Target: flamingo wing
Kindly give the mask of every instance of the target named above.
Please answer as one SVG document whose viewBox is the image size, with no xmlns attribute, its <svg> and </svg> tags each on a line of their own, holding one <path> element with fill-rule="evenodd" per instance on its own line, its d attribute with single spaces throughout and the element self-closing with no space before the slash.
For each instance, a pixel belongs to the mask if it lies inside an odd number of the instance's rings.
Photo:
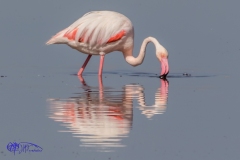
<svg viewBox="0 0 240 160">
<path fill-rule="evenodd" d="M 121 39 L 132 27 L 130 20 L 128 18 L 121 14 L 116 12 L 106 11 L 94 11 L 85 14 L 71 25 L 65 29 L 56 34 L 52 39 L 63 38 L 67 39 L 71 41 L 73 40 L 82 43 L 86 43 L 91 46 L 95 46 L 102 45 L 116 41 Z M 47 44 L 51 44 L 53 43 L 49 43 L 51 39 L 47 43 Z"/>
</svg>

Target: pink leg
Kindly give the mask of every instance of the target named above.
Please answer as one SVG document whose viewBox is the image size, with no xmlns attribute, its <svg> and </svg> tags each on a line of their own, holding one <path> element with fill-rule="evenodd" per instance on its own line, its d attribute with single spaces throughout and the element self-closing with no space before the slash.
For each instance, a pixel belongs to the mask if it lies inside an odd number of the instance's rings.
<svg viewBox="0 0 240 160">
<path fill-rule="evenodd" d="M 102 76 L 102 72 L 104 60 L 104 55 L 102 55 L 101 54 L 100 59 L 99 71 L 98 75 L 101 76 Z"/>
<path fill-rule="evenodd" d="M 86 66 L 92 55 L 88 55 L 88 56 L 83 65 L 78 72 L 77 76 L 78 74 L 78 76 L 82 75 L 83 72 Z"/>
<path fill-rule="evenodd" d="M 103 88 L 102 77 L 103 76 L 99 76 L 99 80 L 98 78 L 99 84 L 99 98 L 100 102 L 102 102 L 104 98 Z"/>
</svg>

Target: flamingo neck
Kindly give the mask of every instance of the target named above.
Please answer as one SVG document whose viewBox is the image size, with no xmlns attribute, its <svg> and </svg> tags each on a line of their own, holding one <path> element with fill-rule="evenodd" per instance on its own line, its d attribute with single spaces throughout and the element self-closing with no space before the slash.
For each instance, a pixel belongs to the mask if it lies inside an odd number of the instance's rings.
<svg viewBox="0 0 240 160">
<path fill-rule="evenodd" d="M 147 37 L 149 38 L 145 38 L 142 43 L 139 54 L 136 58 L 134 57 L 133 56 L 133 48 L 130 49 L 125 51 L 124 53 L 123 51 L 124 57 L 127 62 L 128 63 L 133 66 L 137 66 L 141 64 L 144 60 L 145 55 L 146 47 L 149 42 L 151 42 L 155 45 L 156 51 L 161 50 L 165 50 L 165 48 L 161 45 L 160 44 L 156 39 L 152 37 Z"/>
</svg>

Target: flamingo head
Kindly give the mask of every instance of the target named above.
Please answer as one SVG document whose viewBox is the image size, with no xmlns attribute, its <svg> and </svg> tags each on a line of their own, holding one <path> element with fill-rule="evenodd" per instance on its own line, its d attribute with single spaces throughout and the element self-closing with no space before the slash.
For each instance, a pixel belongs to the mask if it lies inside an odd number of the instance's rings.
<svg viewBox="0 0 240 160">
<path fill-rule="evenodd" d="M 162 46 L 159 50 L 158 48 L 156 55 L 159 60 L 161 64 L 161 73 L 159 77 L 159 78 L 164 79 L 166 79 L 166 77 L 169 72 L 168 58 L 168 54 L 167 50 L 163 47 Z"/>
</svg>

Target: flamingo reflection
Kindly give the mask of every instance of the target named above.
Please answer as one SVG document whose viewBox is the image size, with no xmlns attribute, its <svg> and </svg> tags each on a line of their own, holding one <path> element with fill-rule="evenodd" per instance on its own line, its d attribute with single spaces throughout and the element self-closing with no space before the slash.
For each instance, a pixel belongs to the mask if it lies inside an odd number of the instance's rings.
<svg viewBox="0 0 240 160">
<path fill-rule="evenodd" d="M 155 94 L 155 104 L 153 105 L 146 105 L 145 103 L 145 99 L 144 92 L 139 92 L 138 95 L 138 100 L 139 106 L 136 108 L 139 108 L 146 117 L 150 119 L 151 118 L 156 114 L 161 114 L 165 112 L 167 106 L 168 92 L 168 86 L 169 84 L 167 80 L 165 79 L 166 80 L 161 79 L 161 87 L 157 89 L 156 93 Z"/>
<path fill-rule="evenodd" d="M 131 84 L 123 86 L 121 90 L 115 90 L 111 88 L 104 88 L 100 77 L 99 79 L 99 88 L 89 86 L 81 76 L 79 79 L 85 92 L 79 93 L 74 97 L 72 97 L 65 99 L 48 99 L 50 106 L 50 113 L 49 118 L 56 120 L 54 121 L 62 122 L 64 126 L 69 129 L 66 131 L 58 131 L 61 132 L 69 132 L 73 133 L 73 137 L 77 137 L 80 138 L 81 144 L 80 146 L 87 147 L 94 147 L 101 151 L 112 151 L 111 149 L 115 147 L 125 147 L 125 145 L 121 144 L 121 140 L 129 134 L 133 121 L 133 100 L 137 99 L 139 104 L 139 108 L 146 117 L 149 118 L 156 114 L 160 114 L 164 112 L 166 108 L 168 93 L 168 81 L 161 79 L 161 88 L 158 88 L 155 97 L 155 104 L 151 106 L 145 104 L 144 87 L 137 84 Z"/>
</svg>

